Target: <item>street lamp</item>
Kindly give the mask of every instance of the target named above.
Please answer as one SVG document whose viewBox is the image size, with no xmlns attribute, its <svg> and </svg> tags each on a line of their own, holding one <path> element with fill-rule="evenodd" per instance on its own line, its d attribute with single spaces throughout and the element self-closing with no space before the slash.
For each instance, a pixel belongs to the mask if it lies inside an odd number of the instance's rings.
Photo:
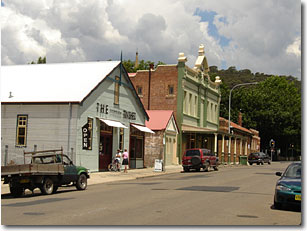
<svg viewBox="0 0 307 231">
<path fill-rule="evenodd" d="M 241 86 L 250 85 L 254 85 L 259 83 L 257 82 L 254 82 L 250 83 L 245 83 L 236 85 L 230 90 L 229 101 L 229 116 L 228 123 L 229 121 L 228 126 L 228 131 L 230 134 L 230 127 L 231 111 L 231 94 L 234 89 Z"/>
</svg>

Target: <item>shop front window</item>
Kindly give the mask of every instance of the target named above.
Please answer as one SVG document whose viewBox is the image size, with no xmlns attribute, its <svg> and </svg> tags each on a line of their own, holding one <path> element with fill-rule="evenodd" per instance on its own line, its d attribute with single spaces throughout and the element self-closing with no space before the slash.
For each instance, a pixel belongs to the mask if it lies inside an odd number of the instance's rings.
<svg viewBox="0 0 307 231">
<path fill-rule="evenodd" d="M 192 148 L 196 148 L 196 134 L 188 134 L 187 139 L 187 147 L 188 149 Z"/>
</svg>

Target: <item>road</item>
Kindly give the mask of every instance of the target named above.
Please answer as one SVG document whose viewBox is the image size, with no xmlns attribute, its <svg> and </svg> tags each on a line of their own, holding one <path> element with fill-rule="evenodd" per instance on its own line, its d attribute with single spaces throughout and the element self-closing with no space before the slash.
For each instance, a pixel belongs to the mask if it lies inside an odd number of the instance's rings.
<svg viewBox="0 0 307 231">
<path fill-rule="evenodd" d="M 61 189 L 56 195 L 44 196 L 39 194 L 27 195 L 21 198 L 12 198 L 7 194 L 2 196 L 2 225 L 152 225 L 217 225 L 221 226 L 236 225 L 263 225 L 267 226 L 276 225 L 299 225 L 301 221 L 301 212 L 294 209 L 275 210 L 272 204 L 275 184 L 278 178 L 275 174 L 276 171 L 283 171 L 288 163 L 274 163 L 270 165 L 259 165 L 222 168 L 218 171 L 179 173 L 175 173 L 157 177 L 144 178 L 136 180 L 90 185 L 86 191 L 76 191 L 74 187 Z"/>
</svg>

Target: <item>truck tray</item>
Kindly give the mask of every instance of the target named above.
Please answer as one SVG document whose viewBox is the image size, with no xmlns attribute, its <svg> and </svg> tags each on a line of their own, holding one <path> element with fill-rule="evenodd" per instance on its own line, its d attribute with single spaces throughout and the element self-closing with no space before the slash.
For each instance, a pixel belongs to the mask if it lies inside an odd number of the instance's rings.
<svg viewBox="0 0 307 231">
<path fill-rule="evenodd" d="M 1 177 L 4 177 L 10 175 L 55 175 L 64 174 L 64 166 L 61 164 L 24 164 L 22 165 L 21 165 L 1 166 Z"/>
</svg>

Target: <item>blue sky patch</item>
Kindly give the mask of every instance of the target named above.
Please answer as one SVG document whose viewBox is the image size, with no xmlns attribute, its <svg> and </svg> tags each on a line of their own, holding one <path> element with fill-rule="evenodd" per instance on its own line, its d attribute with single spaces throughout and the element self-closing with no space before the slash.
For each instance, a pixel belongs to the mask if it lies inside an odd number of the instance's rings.
<svg viewBox="0 0 307 231">
<path fill-rule="evenodd" d="M 217 14 L 216 12 L 212 11 L 202 11 L 198 8 L 193 14 L 201 17 L 201 22 L 208 22 L 208 34 L 217 40 L 222 47 L 225 47 L 229 45 L 229 43 L 231 40 L 224 36 L 220 35 L 214 23 L 214 18 Z M 228 23 L 226 17 L 222 17 L 218 20 L 226 24 Z"/>
</svg>

